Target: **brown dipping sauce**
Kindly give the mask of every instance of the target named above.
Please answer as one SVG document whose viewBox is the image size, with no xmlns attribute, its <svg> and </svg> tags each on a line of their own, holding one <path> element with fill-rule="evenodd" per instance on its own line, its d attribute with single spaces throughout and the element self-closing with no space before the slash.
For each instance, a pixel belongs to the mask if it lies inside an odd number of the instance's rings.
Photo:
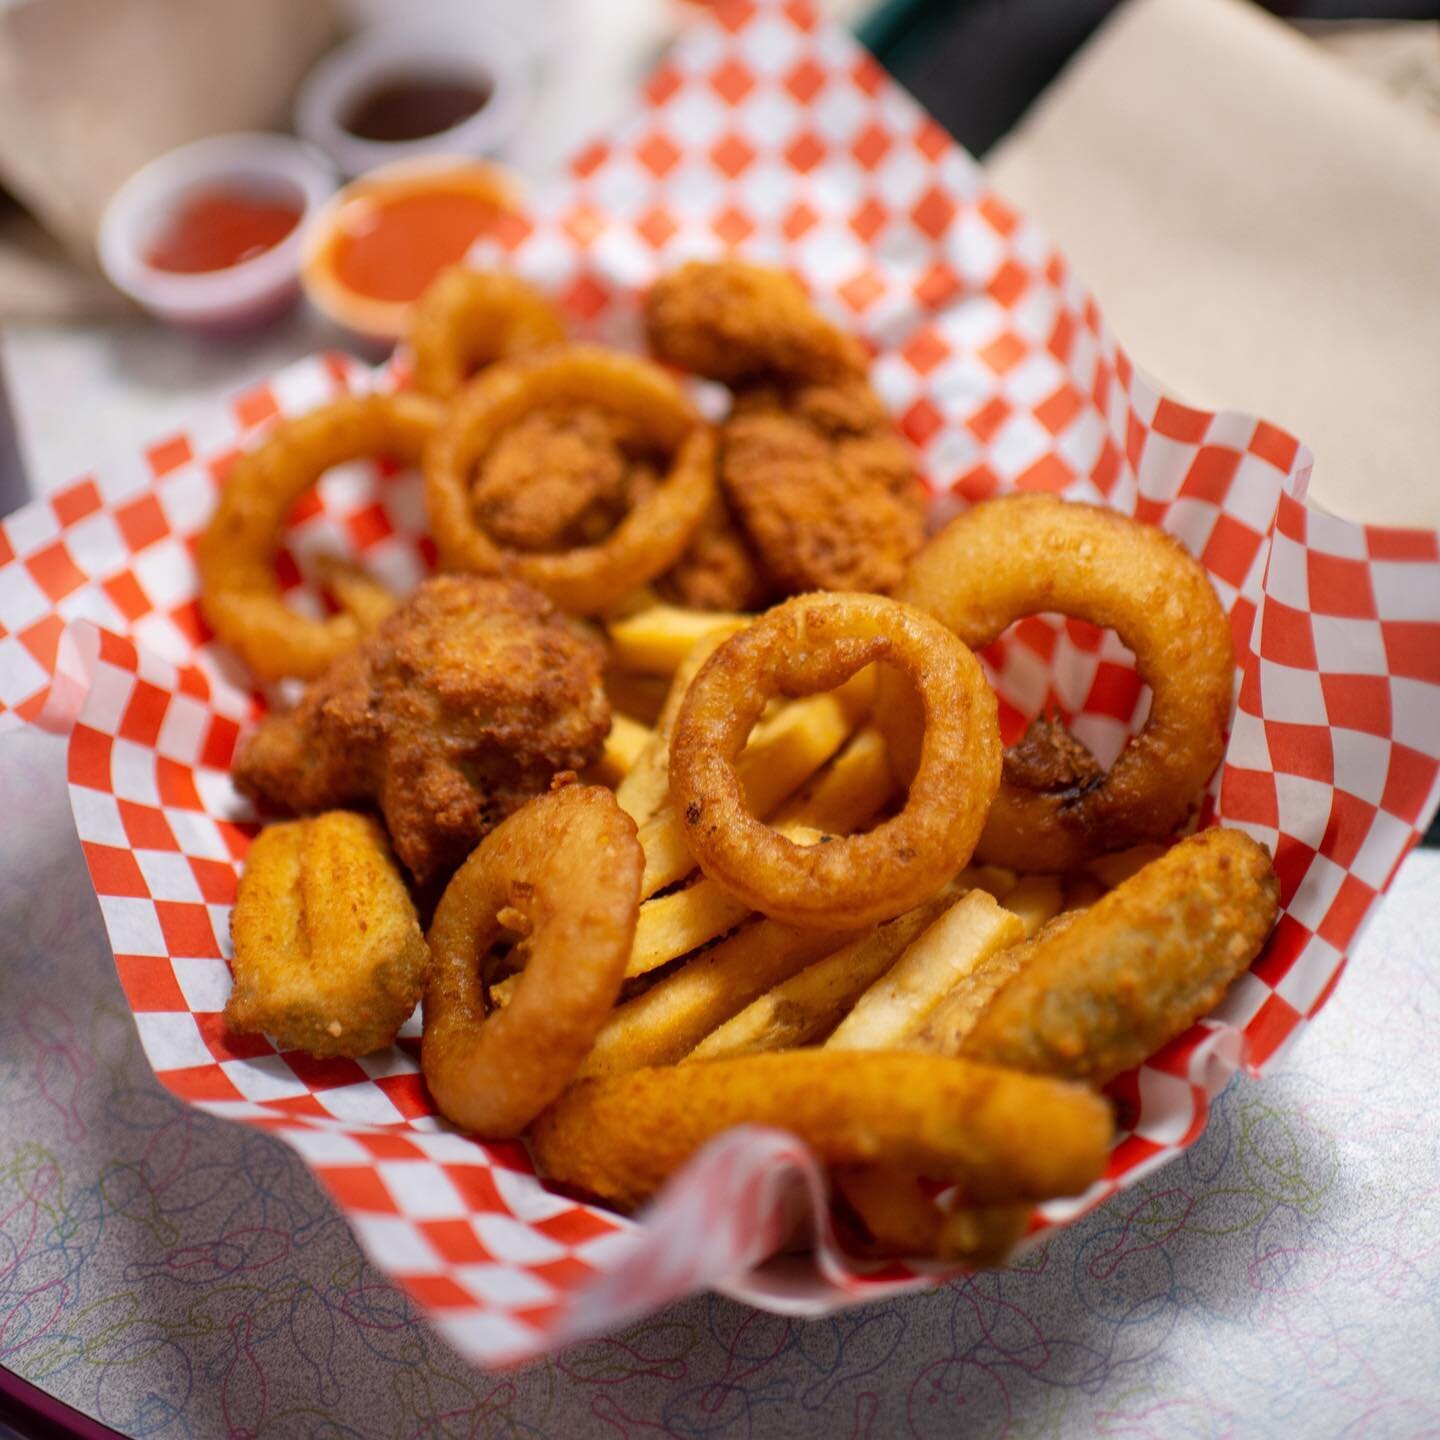
<svg viewBox="0 0 1440 1440">
<path fill-rule="evenodd" d="M 361 139 L 384 142 L 402 142 L 424 138 L 448 130 L 478 112 L 490 99 L 494 88 L 486 78 L 474 75 L 421 74 L 383 79 L 355 103 L 342 123 L 347 131 Z"/>
</svg>

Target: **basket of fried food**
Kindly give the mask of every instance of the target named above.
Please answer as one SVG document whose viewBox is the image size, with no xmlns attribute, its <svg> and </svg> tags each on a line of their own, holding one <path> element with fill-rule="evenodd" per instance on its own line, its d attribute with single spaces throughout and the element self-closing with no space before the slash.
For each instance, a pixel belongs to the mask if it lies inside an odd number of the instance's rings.
<svg viewBox="0 0 1440 1440">
<path fill-rule="evenodd" d="M 457 270 L 417 307 L 408 389 L 347 398 L 276 426 L 236 464 L 198 549 L 205 618 L 263 682 L 303 680 L 303 692 L 241 739 L 232 778 L 267 817 L 239 880 L 228 1026 L 322 1058 L 383 1050 L 421 1004 L 423 1076 L 439 1113 L 482 1140 L 523 1138 L 550 1183 L 627 1213 L 642 1206 L 710 1140 L 736 1124 L 775 1126 L 798 1135 L 830 1175 L 840 1233 L 855 1253 L 993 1265 L 1025 1235 L 1037 1203 L 1082 1194 L 1103 1174 L 1117 1123 L 1104 1087 L 1205 1016 L 1261 951 L 1278 913 L 1271 855 L 1240 830 L 1196 827 L 1228 725 L 1235 670 L 1226 615 L 1203 568 L 1166 533 L 1108 510 L 1032 493 L 983 501 L 926 538 L 924 490 L 866 375 L 866 354 L 783 275 L 724 259 L 685 265 L 654 285 L 644 315 L 652 359 L 568 341 L 557 315 L 518 279 Z M 314 619 L 289 608 L 273 565 L 287 514 L 327 466 L 373 454 L 420 466 L 439 572 L 402 597 L 339 562 L 327 573 L 334 613 Z M 1117 633 L 1152 694 L 1147 718 L 1107 769 L 1051 714 L 1006 748 L 980 652 L 1025 616 L 1067 616 Z M 729 387 L 729 414 L 712 424 L 697 413 L 685 375 Z"/>
</svg>

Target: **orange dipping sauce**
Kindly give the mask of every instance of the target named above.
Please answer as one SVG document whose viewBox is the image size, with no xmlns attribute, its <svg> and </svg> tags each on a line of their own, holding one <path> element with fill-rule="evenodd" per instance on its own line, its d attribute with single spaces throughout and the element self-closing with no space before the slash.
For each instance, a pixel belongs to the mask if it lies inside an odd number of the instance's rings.
<svg viewBox="0 0 1440 1440">
<path fill-rule="evenodd" d="M 415 191 L 356 205 L 342 214 L 332 249 L 332 263 L 337 279 L 356 293 L 385 301 L 414 301 L 441 269 L 462 259 L 475 241 L 491 227 L 500 210 L 492 200 L 464 190 Z"/>
<path fill-rule="evenodd" d="M 304 211 L 301 202 L 209 187 L 187 195 L 143 253 L 145 262 L 155 269 L 181 275 L 225 270 L 249 260 L 274 247 L 294 231 Z"/>
<path fill-rule="evenodd" d="M 397 162 L 354 181 L 329 203 L 307 232 L 302 278 L 307 295 L 322 312 L 355 332 L 379 339 L 397 339 L 408 327 L 411 306 L 443 268 L 462 262 L 478 238 L 495 230 L 498 220 L 517 211 L 517 193 L 506 171 L 483 162 L 447 161 Z"/>
</svg>

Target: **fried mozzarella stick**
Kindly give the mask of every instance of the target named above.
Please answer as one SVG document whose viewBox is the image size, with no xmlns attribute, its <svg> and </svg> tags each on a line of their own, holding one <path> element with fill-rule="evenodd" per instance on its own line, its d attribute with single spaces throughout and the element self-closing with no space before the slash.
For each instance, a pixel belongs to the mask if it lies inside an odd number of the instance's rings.
<svg viewBox="0 0 1440 1440">
<path fill-rule="evenodd" d="M 1278 911 L 1279 885 L 1268 851 L 1241 831 L 1215 828 L 1183 840 L 1102 897 L 1065 928 L 1044 934 L 1017 975 L 996 994 L 963 1044 L 965 1056 L 1026 1071 L 1100 1083 L 1136 1065 L 1213 1008 L 1233 980 L 1254 961 L 1272 928 Z"/>
<path fill-rule="evenodd" d="M 626 1210 L 642 1204 L 706 1142 L 736 1124 L 771 1126 L 794 1133 L 826 1164 L 884 1164 L 961 1186 L 968 1200 L 983 1206 L 1080 1193 L 1102 1173 L 1113 1131 L 1110 1107 L 1087 1088 L 956 1059 L 919 1054 L 801 1050 L 640 1070 L 578 1082 L 536 1121 L 530 1136 L 538 1165 L 547 1176 Z"/>
</svg>

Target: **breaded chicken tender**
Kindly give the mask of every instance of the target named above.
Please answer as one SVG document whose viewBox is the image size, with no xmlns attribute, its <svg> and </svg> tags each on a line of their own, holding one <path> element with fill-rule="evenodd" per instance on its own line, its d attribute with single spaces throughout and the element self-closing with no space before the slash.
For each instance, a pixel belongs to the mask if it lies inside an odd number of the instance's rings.
<svg viewBox="0 0 1440 1440">
<path fill-rule="evenodd" d="M 721 485 L 769 577 L 783 594 L 821 589 L 887 592 L 899 582 L 907 563 L 924 539 L 924 495 L 908 451 L 867 382 L 857 376 L 832 385 L 808 385 L 789 390 L 765 388 L 742 393 L 722 433 Z"/>
<path fill-rule="evenodd" d="M 753 611 L 763 609 L 777 596 L 773 586 L 764 575 L 755 552 L 737 524 L 729 506 L 717 496 L 717 502 L 677 564 L 654 583 L 655 592 L 666 601 L 696 609 L 712 611 Z"/>
<path fill-rule="evenodd" d="M 591 406 L 566 407 L 555 407 L 529 413 L 504 432 L 481 462 L 470 493 L 476 517 L 489 535 L 503 547 L 530 552 L 557 552 L 603 540 L 638 499 L 654 490 L 659 482 L 654 464 L 635 454 L 623 418 Z"/>
<path fill-rule="evenodd" d="M 648 341 L 656 358 L 689 372 L 734 385 L 779 380 L 795 383 L 828 382 L 865 373 L 867 356 L 859 342 L 830 323 L 813 306 L 798 283 L 783 271 L 728 260 L 688 262 L 655 282 L 646 301 L 645 320 Z"/>
<path fill-rule="evenodd" d="M 1053 927 L 1032 941 L 1018 973 L 999 990 L 959 1048 L 962 1056 L 1017 1070 L 1101 1084 L 1144 1060 L 1217 1004 L 1232 981 L 1255 960 L 1278 914 L 1279 883 L 1268 851 L 1241 831 L 1215 828 L 1182 840 L 1065 925 Z"/>
<path fill-rule="evenodd" d="M 223 1015 L 230 1031 L 270 1035 L 282 1049 L 298 1049 L 317 1057 L 363 1056 L 390 1044 L 420 1001 L 429 955 L 412 902 L 380 825 L 366 816 L 338 811 L 268 827 L 251 844 L 231 915 L 234 986 Z"/>
<path fill-rule="evenodd" d="M 268 718 L 240 745 L 233 771 L 239 791 L 298 814 L 343 805 L 378 804 L 400 858 L 421 883 L 461 861 L 484 834 L 533 796 L 544 792 L 556 772 L 582 769 L 600 756 L 611 715 L 602 685 L 603 650 L 536 591 L 515 581 L 471 576 L 443 576 L 429 579 L 371 636 L 313 683 L 293 711 Z"/>
</svg>

